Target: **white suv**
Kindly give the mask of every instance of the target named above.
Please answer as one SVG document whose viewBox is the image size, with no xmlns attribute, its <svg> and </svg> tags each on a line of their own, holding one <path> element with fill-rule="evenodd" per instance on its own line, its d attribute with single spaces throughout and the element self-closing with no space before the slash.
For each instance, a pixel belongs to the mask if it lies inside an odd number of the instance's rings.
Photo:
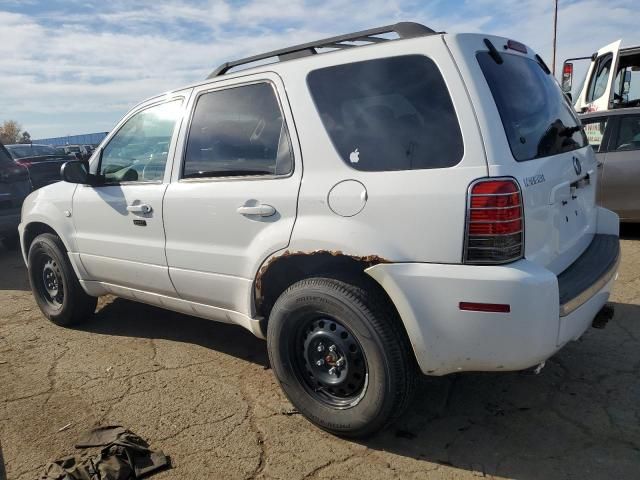
<svg viewBox="0 0 640 480">
<path fill-rule="evenodd" d="M 313 422 L 336 435 L 370 435 L 400 413 L 409 400 L 415 374 L 444 375 L 452 372 L 518 370 L 541 364 L 569 341 L 580 337 L 608 300 L 619 260 L 618 216 L 595 205 L 597 163 L 571 107 L 540 56 L 513 40 L 478 34 L 447 35 L 413 23 L 402 23 L 271 52 L 221 66 L 206 81 L 149 99 L 127 114 L 92 156 L 88 173 L 82 161 L 65 164 L 62 181 L 33 193 L 24 203 L 20 235 L 34 295 L 44 314 L 58 325 L 68 325 L 92 315 L 99 295 L 111 294 L 214 320 L 238 324 L 267 341 L 271 365 L 288 399 Z M 254 62 L 262 64 L 230 74 L 229 70 Z"/>
</svg>

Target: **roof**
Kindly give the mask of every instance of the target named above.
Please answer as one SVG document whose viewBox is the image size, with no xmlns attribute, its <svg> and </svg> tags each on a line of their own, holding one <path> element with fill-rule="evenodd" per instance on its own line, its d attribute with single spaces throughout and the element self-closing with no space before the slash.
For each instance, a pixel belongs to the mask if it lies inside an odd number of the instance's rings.
<svg viewBox="0 0 640 480">
<path fill-rule="evenodd" d="M 327 38 L 263 53 L 237 60 L 223 63 L 206 78 L 211 79 L 225 74 L 230 70 L 239 66 L 252 64 L 263 60 L 274 59 L 280 62 L 317 54 L 322 50 L 337 50 L 354 48 L 360 46 L 387 42 L 402 39 L 432 35 L 439 33 L 423 24 L 412 22 L 401 22 L 394 24 Z M 392 39 L 382 36 L 386 34 L 395 34 L 398 38 Z"/>
<path fill-rule="evenodd" d="M 620 108 L 591 112 L 582 114 L 578 114 L 579 118 L 590 118 L 607 116 L 616 115 L 640 115 L 640 107 L 631 107 L 629 108 Z"/>
</svg>

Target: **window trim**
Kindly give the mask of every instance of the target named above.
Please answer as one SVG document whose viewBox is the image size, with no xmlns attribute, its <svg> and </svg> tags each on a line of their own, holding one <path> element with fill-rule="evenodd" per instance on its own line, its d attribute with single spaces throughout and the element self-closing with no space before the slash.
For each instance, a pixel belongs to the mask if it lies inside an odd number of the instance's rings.
<svg viewBox="0 0 640 480">
<path fill-rule="evenodd" d="M 102 158 L 104 150 L 131 118 L 144 111 L 157 106 L 173 102 L 177 100 L 181 101 L 180 107 L 184 110 L 186 98 L 183 94 L 168 99 L 164 99 L 151 103 L 142 105 L 138 108 L 131 111 L 119 122 L 118 127 L 105 139 L 105 143 L 94 150 L 94 153 L 97 152 L 98 158 L 95 175 L 100 177 L 100 171 L 102 163 Z M 167 168 L 170 164 L 169 154 L 168 154 L 163 176 L 162 180 L 135 181 L 113 182 L 103 182 L 93 186 L 90 188 L 96 188 L 109 186 L 146 185 L 159 185 L 165 182 L 164 178 L 167 173 Z M 171 138 L 169 142 L 169 152 L 171 151 L 171 147 L 174 146 L 179 134 L 181 124 L 184 118 L 184 111 L 183 111 L 176 120 Z"/>
<path fill-rule="evenodd" d="M 287 121 L 285 109 L 279 94 L 277 86 L 272 80 L 265 77 L 237 83 L 229 84 L 218 86 L 214 83 L 211 87 L 198 92 L 193 99 L 189 114 L 188 121 L 184 135 L 184 139 L 180 155 L 178 174 L 176 181 L 180 183 L 201 183 L 227 181 L 264 180 L 273 180 L 286 179 L 292 177 L 296 169 L 296 157 L 295 148 L 291 132 L 291 127 Z M 235 175 L 189 178 L 184 178 L 184 170 L 186 163 L 186 153 L 196 108 L 201 97 L 207 94 L 222 91 L 263 83 L 268 84 L 271 88 L 273 92 L 287 130 L 292 158 L 292 165 L 290 171 L 285 174 L 257 174 Z"/>
<path fill-rule="evenodd" d="M 311 69 L 305 74 L 305 81 L 307 93 L 314 107 L 315 114 L 319 122 L 322 127 L 322 131 L 326 136 L 341 164 L 345 166 L 350 170 L 363 174 L 374 174 L 404 172 L 414 172 L 437 171 L 445 170 L 457 167 L 464 161 L 467 154 L 467 145 L 465 136 L 460 118 L 460 114 L 448 83 L 442 70 L 434 58 L 419 52 L 412 52 L 403 54 L 361 59 L 353 62 L 326 65 Z M 352 163 L 343 158 L 334 141 L 324 125 L 321 114 L 309 84 L 309 77 L 312 73 L 317 71 L 340 66 L 344 66 L 371 61 L 380 61 L 390 59 L 401 58 L 404 57 L 422 57 L 433 63 L 442 80 L 450 99 L 451 105 L 457 121 L 462 149 L 461 156 L 455 164 L 444 167 L 426 168 L 406 170 L 373 170 L 369 171 L 356 168 Z"/>
<path fill-rule="evenodd" d="M 603 55 L 596 59 L 596 63 L 594 67 L 594 74 L 591 76 L 585 97 L 585 102 L 590 103 L 594 102 L 600 99 L 605 95 L 614 66 L 613 58 L 613 54 L 609 52 Z M 607 84 L 603 93 L 599 96 L 595 98 L 590 98 L 592 94 L 595 94 L 595 84 L 598 77 L 601 71 L 601 66 L 609 60 L 611 60 L 611 66 L 610 66 L 607 78 Z M 594 90 L 592 93 L 592 86 Z"/>
</svg>

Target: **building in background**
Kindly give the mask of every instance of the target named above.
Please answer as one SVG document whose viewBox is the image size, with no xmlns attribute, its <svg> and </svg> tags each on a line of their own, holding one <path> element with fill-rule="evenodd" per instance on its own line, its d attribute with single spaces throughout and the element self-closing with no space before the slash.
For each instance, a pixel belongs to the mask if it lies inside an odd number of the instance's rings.
<svg viewBox="0 0 640 480">
<path fill-rule="evenodd" d="M 67 136 L 38 139 L 31 140 L 33 144 L 41 144 L 61 146 L 68 145 L 97 145 L 107 136 L 108 132 L 96 132 L 98 133 L 93 133 L 77 135 L 71 135 Z"/>
</svg>

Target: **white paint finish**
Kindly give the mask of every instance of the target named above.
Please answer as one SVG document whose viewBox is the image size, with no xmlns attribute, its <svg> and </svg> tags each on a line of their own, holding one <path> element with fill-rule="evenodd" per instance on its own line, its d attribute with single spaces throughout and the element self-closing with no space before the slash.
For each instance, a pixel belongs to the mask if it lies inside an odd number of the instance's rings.
<svg viewBox="0 0 640 480">
<path fill-rule="evenodd" d="M 596 170 L 596 159 L 591 146 L 549 157 L 519 162 L 513 158 L 499 113 L 488 85 L 476 58 L 476 51 L 487 49 L 483 42 L 487 37 L 496 45 L 503 45 L 506 40 L 498 37 L 472 34 L 447 36 L 447 42 L 464 78 L 480 123 L 491 177 L 510 176 L 516 178 L 522 189 L 525 224 L 525 258 L 551 270 L 557 274 L 569 266 L 586 248 L 592 239 L 596 224 L 595 196 L 597 179 L 592 174 L 591 183 L 576 190 L 576 198 L 570 198 L 564 206 L 560 195 L 556 195 L 555 191 L 566 189 L 566 184 L 574 182 L 591 170 Z M 544 174 L 545 181 L 526 187 L 525 178 L 535 176 Z M 579 175 L 574 171 L 573 158 L 579 158 L 583 172 Z M 528 57 L 533 58 L 536 53 L 529 49 Z"/>
<path fill-rule="evenodd" d="M 502 371 L 524 369 L 544 361 L 556 352 L 566 341 L 582 334 L 600 308 L 606 303 L 611 285 L 607 285 L 584 305 L 563 319 L 563 337 L 558 338 L 560 324 L 557 279 L 551 272 L 525 260 L 506 266 L 484 266 L 405 264 L 379 264 L 366 271 L 383 286 L 394 302 L 402 317 L 422 372 L 431 375 L 442 375 L 458 371 Z M 461 311 L 458 304 L 462 301 L 507 304 L 511 305 L 511 312 L 507 314 Z"/>
<path fill-rule="evenodd" d="M 174 166 L 173 181 L 168 188 L 164 202 L 164 219 L 167 238 L 166 254 L 172 280 L 181 298 L 203 304 L 221 306 L 249 315 L 253 315 L 252 289 L 253 281 L 260 265 L 272 253 L 287 247 L 297 212 L 297 199 L 302 173 L 302 164 L 295 127 L 283 85 L 278 76 L 268 72 L 259 75 L 247 76 L 217 83 L 216 89 L 262 82 L 269 82 L 277 93 L 291 139 L 294 155 L 294 171 L 288 176 L 258 176 L 180 180 L 181 164 L 188 127 L 187 121 L 181 130 L 177 161 Z M 238 208 L 269 204 L 276 212 L 268 216 L 243 214 Z M 212 90 L 212 85 L 207 85 L 195 90 L 188 109 L 192 112 L 199 95 Z"/>
<path fill-rule="evenodd" d="M 578 337 L 606 299 L 611 283 L 569 316 L 559 319 L 557 274 L 585 249 L 597 227 L 601 233 L 617 233 L 617 216 L 594 206 L 595 184 L 586 187 L 570 207 L 582 209 L 580 217 L 564 226 L 566 189 L 555 187 L 577 179 L 571 163 L 575 154 L 582 160 L 584 173 L 594 168 L 595 162 L 591 148 L 538 161 L 514 162 L 495 104 L 475 58 L 475 50 L 486 49 L 479 35 L 436 35 L 308 57 L 225 76 L 188 89 L 151 99 L 132 110 L 114 131 L 142 107 L 180 95 L 185 98 L 185 112 L 191 112 L 199 92 L 267 80 L 276 87 L 295 152 L 295 170 L 289 177 L 255 177 L 180 181 L 181 163 L 189 121 L 182 121 L 171 147 L 163 184 L 78 189 L 71 220 L 64 217 L 75 187 L 61 182 L 34 193 L 25 203 L 23 223 L 43 220 L 61 233 L 75 267 L 80 257 L 88 269 L 76 268 L 84 288 L 91 294 L 110 293 L 176 311 L 240 325 L 261 336 L 258 319 L 253 318 L 253 280 L 263 262 L 286 248 L 292 251 L 332 250 L 355 256 L 379 255 L 394 263 L 377 265 L 366 271 L 384 287 L 399 310 L 423 373 L 439 375 L 461 370 L 504 370 L 525 368 L 547 359 L 566 340 Z M 442 72 L 461 125 L 465 152 L 458 166 L 445 169 L 375 173 L 356 171 L 338 156 L 315 109 L 305 79 L 310 70 L 338 64 L 408 54 L 427 54 Z M 507 266 L 461 266 L 467 188 L 474 179 L 487 176 L 513 176 L 523 185 L 523 178 L 543 173 L 547 181 L 524 189 L 526 259 Z M 459 301 L 511 304 L 509 315 L 459 311 Z M 147 227 L 135 227 L 126 206 L 135 202 L 152 205 Z M 276 210 L 273 216 L 250 215 L 238 208 L 270 205 Z"/>
<path fill-rule="evenodd" d="M 89 275 L 88 280 L 108 281 L 146 290 L 151 286 L 162 287 L 162 293 L 175 292 L 169 278 L 165 252 L 165 240 L 162 216 L 162 202 L 167 184 L 130 184 L 94 187 L 79 186 L 74 197 L 74 213 L 73 218 L 76 229 L 76 239 L 81 259 Z M 146 214 L 129 213 L 126 206 L 136 203 L 144 203 L 152 206 L 153 212 Z M 146 226 L 135 225 L 134 220 L 146 220 Z"/>
<path fill-rule="evenodd" d="M 231 323 L 243 327 L 253 333 L 257 338 L 264 338 L 261 331 L 259 320 L 251 318 L 237 312 L 185 300 L 152 292 L 134 289 L 104 282 L 83 282 L 89 291 L 98 291 L 103 290 L 108 293 L 124 298 L 156 306 L 178 312 L 224 323 Z"/>
<path fill-rule="evenodd" d="M 118 258 L 82 253 L 80 256 L 88 274 L 87 279 L 98 279 L 103 282 L 118 284 L 124 287 L 133 288 L 165 295 L 177 295 L 169 277 L 166 265 L 157 265 L 146 262 L 141 262 Z"/>
<path fill-rule="evenodd" d="M 622 40 L 618 40 L 603 47 L 597 51 L 597 56 L 595 60 L 591 62 L 584 83 L 575 103 L 575 109 L 579 112 L 585 110 L 590 112 L 608 110 L 610 104 L 613 88 L 613 83 L 615 82 L 617 67 L 619 59 L 619 53 Z M 597 60 L 601 57 L 610 53 L 613 57 L 606 89 L 603 95 L 591 102 L 587 102 L 587 97 L 589 86 L 593 77 L 596 73 L 595 68 Z"/>
<path fill-rule="evenodd" d="M 360 213 L 365 206 L 368 198 L 367 190 L 362 183 L 354 180 L 345 180 L 335 185 L 330 191 L 328 197 L 328 204 L 330 209 L 336 214 L 345 217 L 351 217 Z"/>
<path fill-rule="evenodd" d="M 187 300 L 198 301 L 209 303 L 214 299 L 216 307 L 250 313 L 251 309 L 247 292 L 251 290 L 254 280 L 235 276 L 213 273 L 192 269 L 188 270 L 170 267 L 169 274 L 173 283 L 179 291 L 180 297 Z"/>
<path fill-rule="evenodd" d="M 24 248 L 23 237 L 24 231 L 28 224 L 38 222 L 49 226 L 59 234 L 68 251 L 77 251 L 72 220 L 64 215 L 64 211 L 72 209 L 72 198 L 77 185 L 63 182 L 56 182 L 33 192 L 27 196 L 23 203 L 21 217 L 21 222 L 18 228 L 21 239 L 21 244 Z M 23 249 L 23 257 L 26 264 L 28 252 Z"/>
<path fill-rule="evenodd" d="M 301 186 L 298 209 L 298 216 L 289 248 L 294 251 L 311 251 L 319 249 L 341 250 L 358 255 L 376 254 L 394 261 L 416 261 L 454 263 L 461 261 L 464 232 L 466 190 L 471 180 L 488 175 L 483 143 L 477 125 L 476 117 L 458 70 L 441 36 L 431 36 L 316 56 L 302 61 L 284 62 L 274 67 L 284 79 L 303 148 L 305 176 Z M 432 59 L 441 71 L 448 87 L 461 127 L 464 144 L 464 155 L 459 164 L 452 168 L 386 172 L 367 172 L 355 170 L 340 158 L 325 130 L 307 87 L 306 78 L 309 71 L 333 65 L 400 55 L 418 54 L 425 55 Z M 356 180 L 366 186 L 368 199 L 365 208 L 348 222 L 333 213 L 327 203 L 327 194 L 334 185 L 344 180 Z"/>
</svg>

